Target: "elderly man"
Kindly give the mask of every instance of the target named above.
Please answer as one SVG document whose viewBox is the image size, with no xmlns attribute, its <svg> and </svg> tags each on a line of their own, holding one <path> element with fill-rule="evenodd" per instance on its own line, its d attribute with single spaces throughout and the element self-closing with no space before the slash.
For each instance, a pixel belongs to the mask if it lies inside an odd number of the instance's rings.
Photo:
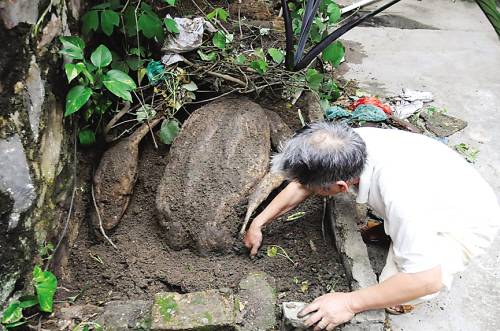
<svg viewBox="0 0 500 331">
<path fill-rule="evenodd" d="M 400 311 L 403 304 L 414 304 L 435 296 L 444 286 L 450 287 L 453 274 L 462 270 L 471 259 L 484 251 L 492 241 L 500 224 L 500 211 L 495 194 L 481 176 L 463 158 L 443 144 L 428 137 L 402 131 L 371 128 L 352 129 L 346 126 L 324 123 L 315 123 L 295 134 L 286 144 L 281 152 L 272 159 L 273 170 L 283 172 L 290 183 L 253 221 L 244 237 L 245 246 L 255 255 L 262 242 L 262 228 L 276 218 L 295 207 L 312 194 L 331 196 L 351 189 L 357 193 L 357 202 L 366 203 L 384 219 L 384 231 L 392 240 L 385 266 L 380 276 L 379 284 L 348 293 L 329 293 L 318 298 L 300 313 L 307 316 L 306 324 L 317 330 L 331 330 L 336 326 L 350 320 L 356 313 L 370 309 L 389 308 L 393 311 Z"/>
</svg>

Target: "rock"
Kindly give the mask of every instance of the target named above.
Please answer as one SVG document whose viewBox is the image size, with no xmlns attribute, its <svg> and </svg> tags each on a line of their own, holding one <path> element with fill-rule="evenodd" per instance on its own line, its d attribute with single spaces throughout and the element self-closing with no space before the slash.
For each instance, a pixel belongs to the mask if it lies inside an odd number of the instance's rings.
<svg viewBox="0 0 500 331">
<path fill-rule="evenodd" d="M 6 139 L 0 139 L 0 190 L 9 194 L 14 202 L 7 227 L 7 231 L 12 231 L 17 227 L 21 214 L 30 208 L 36 196 L 34 186 L 31 177 L 26 157 L 24 153 L 24 149 L 19 136 L 16 134 Z"/>
<path fill-rule="evenodd" d="M 39 133 L 39 129 L 40 117 L 45 96 L 45 92 L 44 83 L 41 78 L 40 71 L 39 67 L 34 56 L 33 55 L 31 62 L 25 82 L 26 84 L 27 97 L 29 98 L 28 105 L 29 105 L 28 110 L 30 125 L 34 137 L 35 143 L 38 139 Z"/>
<path fill-rule="evenodd" d="M 54 180 L 56 175 L 56 170 L 59 160 L 64 136 L 63 117 L 63 110 L 61 105 L 56 102 L 53 94 L 49 92 L 49 97 L 47 101 L 47 111 L 48 113 L 46 123 L 46 128 L 43 134 L 40 145 L 40 166 L 42 178 L 47 182 L 51 184 Z"/>
<path fill-rule="evenodd" d="M 62 320 L 72 320 L 81 321 L 101 314 L 104 310 L 103 308 L 95 305 L 87 304 L 82 305 L 73 305 L 66 307 L 62 307 L 55 312 L 55 317 Z"/>
<path fill-rule="evenodd" d="M 4 24 L 7 29 L 11 29 L 21 23 L 35 24 L 38 18 L 38 14 L 39 0 L 33 0 L 29 1 L 21 0 L 10 0 L 6 1 L 2 1 L 0 4 L 0 16 L 3 20 Z"/>
<path fill-rule="evenodd" d="M 357 226 L 358 220 L 358 215 L 357 210 L 364 210 L 357 207 L 354 198 L 348 194 L 338 194 L 333 198 L 329 209 L 331 210 L 330 219 L 335 237 L 335 242 L 347 275 L 350 279 L 350 284 L 351 290 L 355 290 L 368 287 L 377 284 L 377 278 L 371 266 L 366 246 L 363 241 Z M 344 326 L 342 330 L 377 330 L 382 327 L 385 320 L 385 314 L 384 310 L 374 310 L 358 313 L 350 323 Z"/>
<path fill-rule="evenodd" d="M 152 302 L 136 300 L 138 301 L 116 301 L 108 303 L 104 308 L 104 312 L 99 317 L 96 322 L 103 326 L 106 331 L 116 331 L 134 329 L 142 329 L 140 328 L 148 329 L 151 321 L 151 316 L 150 314 Z"/>
<path fill-rule="evenodd" d="M 254 201 L 252 191 L 259 192 L 261 181 L 268 172 L 272 140 L 274 146 L 279 146 L 281 141 L 278 136 L 284 137 L 291 130 L 275 121 L 282 121 L 277 114 L 265 110 L 257 104 L 243 97 L 237 98 L 224 98 L 201 107 L 189 117 L 171 146 L 165 171 L 157 190 L 156 205 L 160 225 L 164 228 L 164 237 L 170 247 L 174 249 L 193 248 L 198 254 L 207 254 L 213 252 L 230 252 L 235 244 L 239 244 L 238 233 L 243 222 L 241 218 L 247 200 Z"/>
<path fill-rule="evenodd" d="M 276 317 L 275 310 L 277 297 L 276 297 L 273 278 L 262 272 L 256 272 L 250 274 L 240 281 L 237 302 L 240 310 L 237 319 L 238 321 L 237 330 L 242 331 L 263 331 L 272 330 L 276 324 Z"/>
<path fill-rule="evenodd" d="M 420 117 L 425 121 L 425 125 L 428 130 L 435 134 L 439 137 L 447 137 L 463 129 L 467 126 L 467 122 L 457 118 L 444 114 L 440 112 L 436 112 L 430 113 L 425 111 L 420 113 Z"/>
<path fill-rule="evenodd" d="M 174 330 L 178 331 L 189 330 L 235 330 L 235 301 L 231 291 L 222 289 L 220 290 L 209 290 L 201 292 L 182 294 L 173 292 L 159 293 L 155 295 L 151 316 L 151 330 Z"/>
<path fill-rule="evenodd" d="M 304 325 L 305 319 L 296 317 L 297 315 L 307 304 L 304 302 L 283 302 L 282 305 L 283 315 L 281 331 L 295 331 L 308 330 L 308 328 Z"/>
<path fill-rule="evenodd" d="M 50 20 L 43 29 L 42 31 L 42 35 L 40 40 L 37 44 L 37 50 L 39 51 L 52 42 L 56 36 L 60 35 L 62 31 L 62 22 L 60 18 L 56 15 L 52 14 Z"/>
<path fill-rule="evenodd" d="M 301 100 L 300 105 L 306 116 L 306 117 L 310 123 L 315 122 L 319 122 L 324 121 L 324 112 L 321 106 L 319 96 L 315 93 L 311 91 L 305 91 Z"/>
</svg>

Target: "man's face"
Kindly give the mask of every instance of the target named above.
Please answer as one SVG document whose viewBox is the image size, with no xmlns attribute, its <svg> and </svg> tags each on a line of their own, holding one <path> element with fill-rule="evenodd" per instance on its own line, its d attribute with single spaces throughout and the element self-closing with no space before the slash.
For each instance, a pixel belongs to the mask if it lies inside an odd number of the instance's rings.
<svg viewBox="0 0 500 331">
<path fill-rule="evenodd" d="M 343 181 L 337 181 L 337 182 L 330 184 L 328 187 L 324 188 L 316 188 L 312 189 L 313 193 L 322 196 L 332 196 L 338 193 L 345 192 L 348 190 L 348 186 L 347 182 Z"/>
</svg>

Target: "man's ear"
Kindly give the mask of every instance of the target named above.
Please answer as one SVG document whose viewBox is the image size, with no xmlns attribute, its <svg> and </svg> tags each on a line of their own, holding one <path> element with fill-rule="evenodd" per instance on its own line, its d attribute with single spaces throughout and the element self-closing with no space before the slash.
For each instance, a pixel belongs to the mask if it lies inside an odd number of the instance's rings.
<svg viewBox="0 0 500 331">
<path fill-rule="evenodd" d="M 334 184 L 337 186 L 338 192 L 347 192 L 349 188 L 349 186 L 347 182 L 345 181 L 338 181 Z"/>
</svg>

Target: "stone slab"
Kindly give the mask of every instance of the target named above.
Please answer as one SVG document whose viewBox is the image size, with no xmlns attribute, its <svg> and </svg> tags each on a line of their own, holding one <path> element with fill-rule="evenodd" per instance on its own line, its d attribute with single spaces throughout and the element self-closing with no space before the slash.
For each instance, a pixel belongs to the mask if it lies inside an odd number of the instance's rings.
<svg viewBox="0 0 500 331">
<path fill-rule="evenodd" d="M 158 293 L 155 296 L 151 314 L 151 330 L 173 330 L 177 331 L 190 330 L 235 330 L 235 302 L 233 294 L 230 290 L 221 289 L 219 290 L 211 290 L 182 294 L 171 292 Z"/>
<path fill-rule="evenodd" d="M 237 330 L 242 331 L 263 331 L 275 329 L 276 321 L 276 293 L 274 284 L 275 282 L 273 278 L 263 272 L 254 272 L 246 276 L 239 284 L 239 292 L 236 300 L 238 311 L 239 309 L 237 320 L 238 321 Z"/>
<path fill-rule="evenodd" d="M 297 317 L 298 313 L 307 305 L 305 302 L 283 302 L 282 305 L 283 316 L 281 328 L 282 331 L 298 331 L 307 330 L 307 328 L 304 324 L 305 319 Z"/>
<path fill-rule="evenodd" d="M 110 302 L 104 307 L 104 311 L 96 321 L 99 324 L 107 331 L 117 331 L 137 329 L 144 328 L 148 328 L 150 324 L 150 316 L 151 302 L 147 301 L 138 300 L 134 301 L 114 301 Z"/>
</svg>

